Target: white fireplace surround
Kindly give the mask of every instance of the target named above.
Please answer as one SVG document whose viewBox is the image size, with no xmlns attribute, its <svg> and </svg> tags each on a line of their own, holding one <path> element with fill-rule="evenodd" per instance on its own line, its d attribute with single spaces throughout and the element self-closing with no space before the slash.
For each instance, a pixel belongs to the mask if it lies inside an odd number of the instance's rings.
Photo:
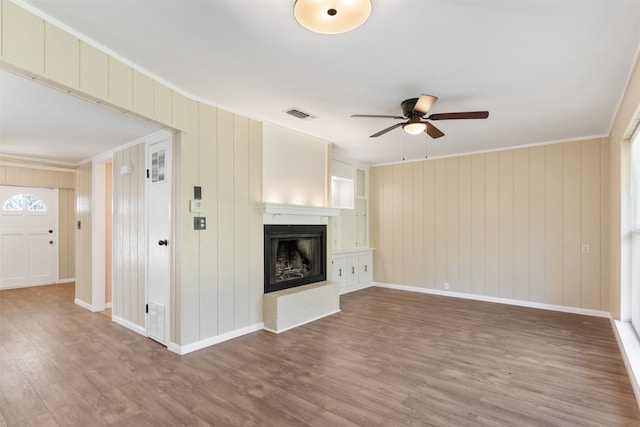
<svg viewBox="0 0 640 427">
<path fill-rule="evenodd" d="M 328 221 L 330 217 L 337 217 L 341 210 L 337 208 L 310 206 L 293 205 L 269 203 L 266 203 L 259 206 L 259 210 L 263 213 L 263 224 L 284 225 L 301 225 L 305 224 L 312 225 L 328 225 Z"/>
<path fill-rule="evenodd" d="M 324 281 L 282 290 L 265 294 L 263 301 L 264 317 L 264 329 L 271 332 L 279 333 L 340 311 L 339 306 L 339 287 L 336 282 Z M 339 216 L 339 209 L 332 208 L 266 203 L 258 207 L 263 215 L 263 224 L 268 225 L 328 225 L 329 217 Z"/>
</svg>

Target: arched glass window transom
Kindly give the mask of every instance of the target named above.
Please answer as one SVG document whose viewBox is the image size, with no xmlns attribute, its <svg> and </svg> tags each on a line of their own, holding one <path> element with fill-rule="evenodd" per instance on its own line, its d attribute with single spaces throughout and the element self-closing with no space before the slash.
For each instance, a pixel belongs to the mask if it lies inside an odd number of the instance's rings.
<svg viewBox="0 0 640 427">
<path fill-rule="evenodd" d="M 16 194 L 11 197 L 4 202 L 1 209 L 8 211 L 19 211 L 26 210 L 34 212 L 46 212 L 47 208 L 44 202 L 36 196 L 28 194 Z"/>
</svg>

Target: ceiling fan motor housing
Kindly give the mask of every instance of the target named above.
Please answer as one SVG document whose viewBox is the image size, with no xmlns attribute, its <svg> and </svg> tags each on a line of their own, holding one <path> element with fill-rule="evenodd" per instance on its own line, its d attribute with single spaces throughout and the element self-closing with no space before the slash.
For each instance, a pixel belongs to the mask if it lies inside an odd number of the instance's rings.
<svg viewBox="0 0 640 427">
<path fill-rule="evenodd" d="M 419 98 L 413 98 L 402 101 L 401 106 L 404 116 L 408 118 L 412 117 L 419 117 L 423 116 L 418 112 L 414 112 L 413 110 Z"/>
</svg>

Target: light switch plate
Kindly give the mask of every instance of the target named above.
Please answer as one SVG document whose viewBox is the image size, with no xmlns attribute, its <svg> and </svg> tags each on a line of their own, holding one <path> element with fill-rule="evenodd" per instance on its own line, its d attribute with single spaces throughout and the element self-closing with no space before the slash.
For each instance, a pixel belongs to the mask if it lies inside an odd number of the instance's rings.
<svg viewBox="0 0 640 427">
<path fill-rule="evenodd" d="M 206 230 L 206 217 L 194 217 L 194 230 Z"/>
</svg>

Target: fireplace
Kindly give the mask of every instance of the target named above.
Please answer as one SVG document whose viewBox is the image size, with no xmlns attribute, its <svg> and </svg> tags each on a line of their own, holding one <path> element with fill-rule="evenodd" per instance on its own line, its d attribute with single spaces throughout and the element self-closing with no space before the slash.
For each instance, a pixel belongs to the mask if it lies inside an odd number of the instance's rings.
<svg viewBox="0 0 640 427">
<path fill-rule="evenodd" d="M 264 254 L 265 258 L 264 271 L 264 292 L 267 293 L 326 280 L 326 225 L 264 225 Z"/>
</svg>

